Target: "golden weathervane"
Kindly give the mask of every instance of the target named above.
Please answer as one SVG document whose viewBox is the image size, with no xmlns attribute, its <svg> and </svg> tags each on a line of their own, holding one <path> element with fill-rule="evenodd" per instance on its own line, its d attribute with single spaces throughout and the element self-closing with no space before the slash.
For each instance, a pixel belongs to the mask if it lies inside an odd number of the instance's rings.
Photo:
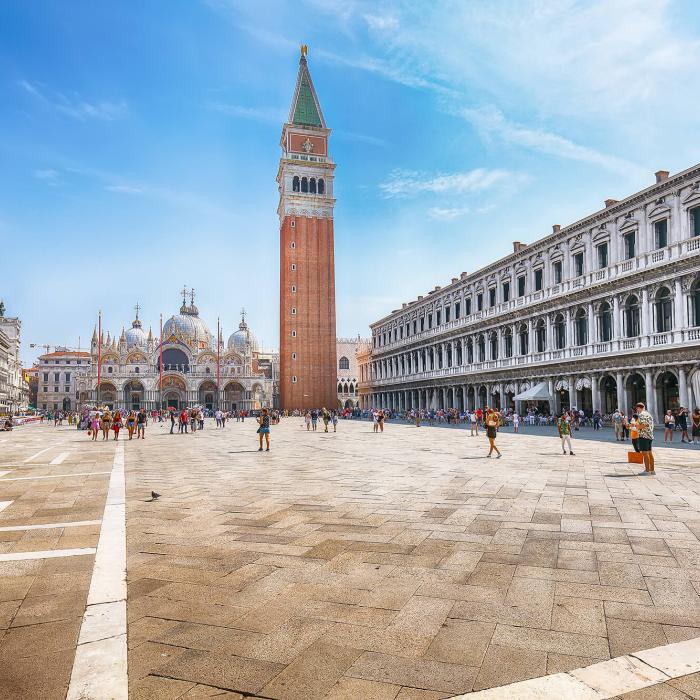
<svg viewBox="0 0 700 700">
<path fill-rule="evenodd" d="M 300 46 L 301 56 L 305 58 L 307 55 L 308 49 L 308 45 L 304 44 L 303 44 Z"/>
</svg>

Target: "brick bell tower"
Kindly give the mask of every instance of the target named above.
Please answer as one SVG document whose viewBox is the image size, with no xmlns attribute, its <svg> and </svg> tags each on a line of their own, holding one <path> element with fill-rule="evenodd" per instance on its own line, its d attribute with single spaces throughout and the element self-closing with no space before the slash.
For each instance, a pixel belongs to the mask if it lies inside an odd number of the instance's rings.
<svg viewBox="0 0 700 700">
<path fill-rule="evenodd" d="M 307 48 L 304 44 L 301 50 L 296 86 L 288 120 L 283 126 L 281 140 L 282 154 L 278 171 L 280 235 L 280 405 L 282 409 L 333 408 L 337 406 L 336 334 L 333 215 L 334 203 L 333 192 L 334 164 L 328 152 L 329 130 L 326 125 L 307 65 Z"/>
</svg>

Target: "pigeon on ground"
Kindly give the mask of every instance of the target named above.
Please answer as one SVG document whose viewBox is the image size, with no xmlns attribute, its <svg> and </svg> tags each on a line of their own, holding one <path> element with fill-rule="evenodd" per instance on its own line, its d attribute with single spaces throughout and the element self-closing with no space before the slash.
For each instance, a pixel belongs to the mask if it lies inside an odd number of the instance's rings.
<svg viewBox="0 0 700 700">
<path fill-rule="evenodd" d="M 156 491 L 151 491 L 151 500 L 157 500 L 160 496 L 161 494 L 154 492 Z"/>
</svg>

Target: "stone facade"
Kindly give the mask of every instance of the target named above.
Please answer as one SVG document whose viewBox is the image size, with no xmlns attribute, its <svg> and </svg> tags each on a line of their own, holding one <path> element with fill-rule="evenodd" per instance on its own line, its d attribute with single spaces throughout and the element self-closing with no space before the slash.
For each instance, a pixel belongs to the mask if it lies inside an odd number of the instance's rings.
<svg viewBox="0 0 700 700">
<path fill-rule="evenodd" d="M 219 342 L 199 316 L 192 291 L 189 305 L 185 294 L 178 314 L 172 316 L 163 323 L 162 343 L 150 330 L 146 334 L 137 315 L 130 328 L 122 331 L 119 337 L 94 333 L 91 345 L 89 370 L 78 379 L 78 396 L 80 404 L 99 404 L 127 410 L 143 407 L 149 410 L 164 407 L 180 408 L 200 405 L 210 409 L 235 410 L 253 410 L 272 405 L 276 372 L 275 355 L 262 352 L 243 315 L 238 328 L 224 345 L 223 332 L 219 332 Z M 161 356 L 163 370 L 161 387 Z"/>
<path fill-rule="evenodd" d="M 671 177 L 664 171 L 657 172 L 655 184 L 621 201 L 607 200 L 603 209 L 563 229 L 555 225 L 551 234 L 529 245 L 514 243 L 514 253 L 474 273 L 465 272 L 372 324 L 372 347 L 360 360 L 361 406 L 381 406 L 395 409 L 486 406 L 515 407 L 514 396 L 543 383 L 550 398 L 541 408 L 556 412 L 569 405 L 606 414 L 618 407 L 628 412 L 641 399 L 658 418 L 665 409 L 681 406 L 694 408 L 700 400 L 700 164 Z"/>
<path fill-rule="evenodd" d="M 336 402 L 336 385 L 335 284 L 334 277 L 333 182 L 335 165 L 328 153 L 329 130 L 326 126 L 308 69 L 304 50 L 301 56 L 296 88 L 288 122 L 284 124 L 281 141 L 283 153 L 278 170 L 280 235 L 280 407 L 289 409 L 334 406 Z"/>
<path fill-rule="evenodd" d="M 88 372 L 92 363 L 90 352 L 72 350 L 65 348 L 58 348 L 53 352 L 44 354 L 39 357 L 36 369 L 37 387 L 37 410 L 56 410 L 75 411 L 78 407 L 78 388 L 81 376 Z"/>
<path fill-rule="evenodd" d="M 6 413 L 15 414 L 27 408 L 27 391 L 22 374 L 22 366 L 20 357 L 21 339 L 21 322 L 19 318 L 6 316 L 4 303 L 0 300 L 0 413 Z"/>
<path fill-rule="evenodd" d="M 359 407 L 359 370 L 356 356 L 358 347 L 369 342 L 359 337 L 353 338 L 338 338 L 336 344 L 337 368 L 337 399 L 339 408 L 354 408 Z"/>
</svg>

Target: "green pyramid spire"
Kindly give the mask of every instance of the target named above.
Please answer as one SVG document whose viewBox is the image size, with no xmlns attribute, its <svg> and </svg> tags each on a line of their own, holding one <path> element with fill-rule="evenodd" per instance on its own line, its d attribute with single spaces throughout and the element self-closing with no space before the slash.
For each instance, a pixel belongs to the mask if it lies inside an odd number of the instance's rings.
<svg viewBox="0 0 700 700">
<path fill-rule="evenodd" d="M 323 119 L 318 101 L 308 68 L 306 57 L 305 45 L 302 50 L 296 88 L 291 113 L 291 123 L 298 125 L 317 127 L 324 128 L 325 124 Z"/>
</svg>

